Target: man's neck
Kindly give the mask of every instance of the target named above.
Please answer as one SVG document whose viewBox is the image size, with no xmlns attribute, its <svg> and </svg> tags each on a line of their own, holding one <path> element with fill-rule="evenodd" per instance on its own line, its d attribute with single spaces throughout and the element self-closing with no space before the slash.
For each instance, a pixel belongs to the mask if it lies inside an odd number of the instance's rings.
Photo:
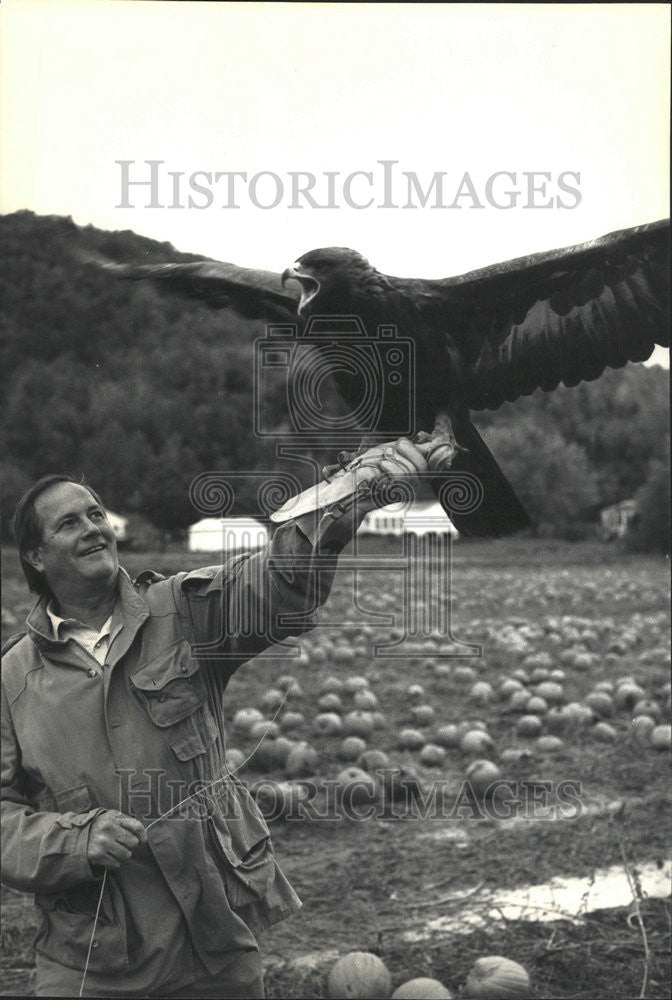
<svg viewBox="0 0 672 1000">
<path fill-rule="evenodd" d="M 67 600 L 61 600 L 55 594 L 55 604 L 60 617 L 74 619 L 99 630 L 112 614 L 118 595 L 117 580 L 103 593 L 94 593 L 86 595 L 69 596 Z"/>
</svg>

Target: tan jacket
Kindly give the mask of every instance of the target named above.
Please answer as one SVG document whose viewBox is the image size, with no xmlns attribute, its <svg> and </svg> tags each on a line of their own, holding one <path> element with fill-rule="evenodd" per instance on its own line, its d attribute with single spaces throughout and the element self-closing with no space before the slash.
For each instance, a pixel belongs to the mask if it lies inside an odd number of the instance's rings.
<svg viewBox="0 0 672 1000">
<path fill-rule="evenodd" d="M 122 569 L 110 648 L 103 667 L 74 642 L 53 639 L 42 597 L 27 620 L 28 633 L 2 659 L 2 881 L 17 889 L 35 893 L 44 917 L 35 948 L 46 959 L 78 971 L 84 966 L 102 874 L 91 870 L 86 854 L 91 820 L 103 809 L 119 809 L 144 821 L 150 843 L 107 878 L 86 987 L 128 993 L 175 984 L 194 976 L 185 957 L 192 949 L 211 975 L 223 968 L 228 952 L 256 944 L 252 934 L 296 910 L 301 904 L 275 861 L 266 823 L 243 783 L 226 771 L 222 699 L 229 677 L 239 665 L 274 642 L 312 627 L 307 613 L 326 599 L 333 579 L 336 558 L 323 561 L 318 587 L 304 564 L 315 557 L 312 547 L 291 522 L 282 526 L 262 553 L 166 579 L 143 573 L 133 584 Z M 151 827 L 152 820 L 212 781 L 218 781 Z"/>
</svg>

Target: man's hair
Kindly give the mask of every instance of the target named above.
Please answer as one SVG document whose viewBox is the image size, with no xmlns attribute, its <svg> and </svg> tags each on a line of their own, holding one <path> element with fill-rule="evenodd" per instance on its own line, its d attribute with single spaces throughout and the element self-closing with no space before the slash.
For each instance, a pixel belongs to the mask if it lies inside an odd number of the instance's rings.
<svg viewBox="0 0 672 1000">
<path fill-rule="evenodd" d="M 83 478 L 78 479 L 67 472 L 47 475 L 39 479 L 23 496 L 17 504 L 13 519 L 13 532 L 18 548 L 22 569 L 30 590 L 38 594 L 52 594 L 43 574 L 30 564 L 25 556 L 26 552 L 40 546 L 42 539 L 42 526 L 35 509 L 35 502 L 40 495 L 51 487 L 59 483 L 68 482 L 85 487 L 99 505 L 103 506 L 98 495 Z"/>
</svg>

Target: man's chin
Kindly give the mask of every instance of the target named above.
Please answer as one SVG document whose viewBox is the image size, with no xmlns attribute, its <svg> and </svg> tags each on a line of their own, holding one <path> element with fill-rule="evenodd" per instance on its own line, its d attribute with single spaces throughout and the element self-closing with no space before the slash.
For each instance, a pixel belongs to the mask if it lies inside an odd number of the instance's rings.
<svg viewBox="0 0 672 1000">
<path fill-rule="evenodd" d="M 119 570 L 119 565 L 117 560 L 110 552 L 106 550 L 91 556 L 82 557 L 81 564 L 83 575 L 90 580 L 97 580 L 108 579 L 112 582 L 116 577 Z"/>
</svg>

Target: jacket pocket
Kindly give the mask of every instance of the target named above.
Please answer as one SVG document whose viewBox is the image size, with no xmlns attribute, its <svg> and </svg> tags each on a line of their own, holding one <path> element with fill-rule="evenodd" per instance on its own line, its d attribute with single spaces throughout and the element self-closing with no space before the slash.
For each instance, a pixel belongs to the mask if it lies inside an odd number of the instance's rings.
<svg viewBox="0 0 672 1000">
<path fill-rule="evenodd" d="M 275 875 L 275 858 L 267 825 L 258 807 L 242 782 L 232 777 L 221 785 L 222 791 L 217 797 L 217 807 L 208 818 L 210 837 L 224 879 L 227 896 L 231 905 L 235 909 L 263 899 L 272 885 Z"/>
<path fill-rule="evenodd" d="M 123 920 L 123 906 L 118 888 L 108 873 L 97 922 L 95 918 L 101 883 L 84 883 L 66 891 L 35 896 L 35 901 L 43 914 L 42 923 L 34 942 L 36 951 L 65 966 L 83 971 L 90 943 L 93 935 L 89 965 L 89 971 L 103 974 L 122 973 L 128 970 L 125 927 Z"/>
<path fill-rule="evenodd" d="M 130 678 L 133 690 L 147 710 L 154 724 L 162 728 L 174 725 L 186 718 L 206 703 L 207 695 L 205 685 L 199 673 L 199 665 L 191 656 L 190 648 L 186 640 L 178 640 L 136 671 Z"/>
<path fill-rule="evenodd" d="M 207 753 L 217 739 L 219 732 L 214 718 L 208 706 L 204 705 L 199 707 L 185 719 L 171 726 L 167 733 L 167 737 L 173 751 L 178 759 L 184 763 Z"/>
</svg>

